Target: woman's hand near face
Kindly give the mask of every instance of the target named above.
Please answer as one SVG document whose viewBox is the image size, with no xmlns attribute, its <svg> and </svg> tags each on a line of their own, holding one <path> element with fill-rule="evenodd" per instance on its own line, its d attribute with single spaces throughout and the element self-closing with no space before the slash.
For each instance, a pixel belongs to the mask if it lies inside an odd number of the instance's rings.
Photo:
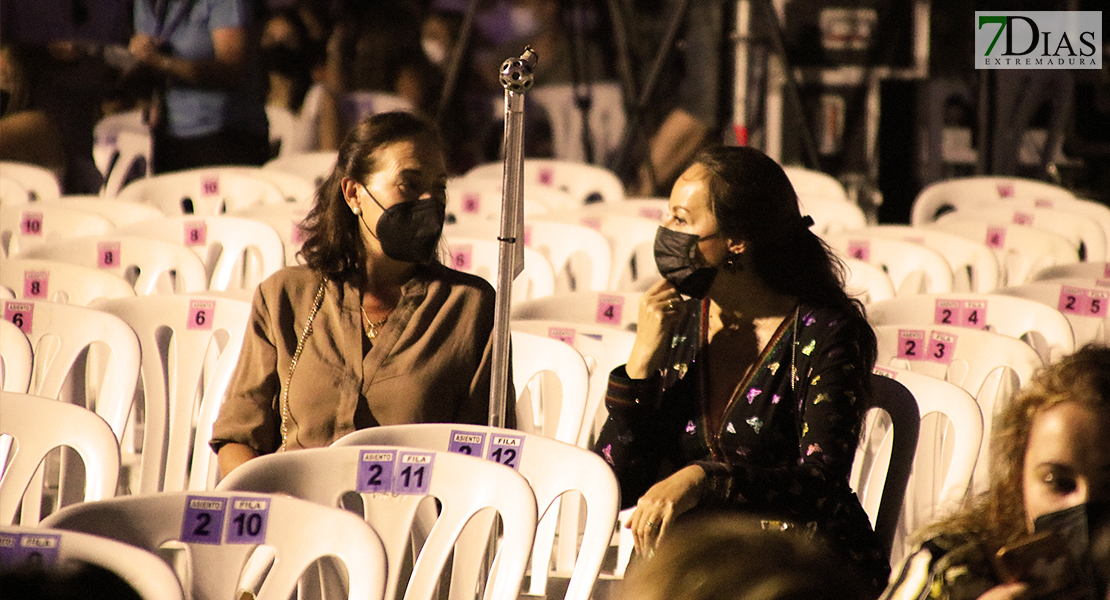
<svg viewBox="0 0 1110 600">
<path fill-rule="evenodd" d="M 636 508 L 626 525 L 632 532 L 636 551 L 643 556 L 649 555 L 675 518 L 693 508 L 700 499 L 706 475 L 705 470 L 697 465 L 690 465 L 652 486 L 639 500 Z"/>
<path fill-rule="evenodd" d="M 633 379 L 644 379 L 659 369 L 670 347 L 670 339 L 674 331 L 682 322 L 685 315 L 685 306 L 676 288 L 664 279 L 651 286 L 641 297 L 638 306 L 637 331 L 631 354 L 626 366 L 627 375 Z"/>
</svg>

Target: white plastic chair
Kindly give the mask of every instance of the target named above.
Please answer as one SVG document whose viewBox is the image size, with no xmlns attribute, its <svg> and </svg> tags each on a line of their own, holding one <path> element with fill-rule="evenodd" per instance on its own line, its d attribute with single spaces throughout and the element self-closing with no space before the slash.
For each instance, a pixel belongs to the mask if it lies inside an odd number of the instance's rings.
<svg viewBox="0 0 1110 600">
<path fill-rule="evenodd" d="M 954 326 L 986 330 L 1022 340 L 1035 350 L 1046 364 L 1075 351 L 1074 335 L 1067 320 L 1059 311 L 1032 300 L 997 294 L 947 294 L 927 294 L 895 298 L 868 306 L 868 319 L 874 325 L 928 325 Z"/>
<path fill-rule="evenodd" d="M 280 191 L 286 202 L 310 207 L 314 201 L 317 187 L 313 182 L 300 176 L 273 169 L 265 169 L 261 167 L 236 166 L 223 168 L 257 179 L 265 180 Z M 255 210 L 263 208 L 274 208 L 278 206 L 272 203 L 262 204 L 242 209 L 233 209 L 229 208 L 228 212 L 238 212 L 244 210 Z"/>
<path fill-rule="evenodd" d="M 346 567 L 348 599 L 382 600 L 385 581 L 386 559 L 381 541 L 371 528 L 356 516 L 339 509 L 321 506 L 299 499 L 273 495 L 210 491 L 196 494 L 173 492 L 121 497 L 67 507 L 44 521 L 44 526 L 86 533 L 112 539 L 156 553 L 167 547 L 186 550 L 178 553 L 178 577 L 189 598 L 203 600 L 251 597 L 260 600 L 286 600 L 295 595 L 304 570 L 320 558 L 337 559 Z M 253 560 L 266 556 L 271 566 L 259 582 L 251 568 Z"/>
<path fill-rule="evenodd" d="M 535 101 L 549 117 L 552 133 L 553 156 L 558 159 L 583 163 L 587 161 L 583 140 L 583 121 L 582 114 L 576 103 L 576 94 L 588 94 L 590 101 L 587 119 L 590 146 L 594 162 L 605 165 L 611 154 L 621 143 L 626 122 L 623 96 L 619 83 L 612 81 L 599 81 L 588 85 L 576 86 L 569 84 L 542 84 L 534 86 L 528 91 L 527 98 Z"/>
<path fill-rule="evenodd" d="M 895 297 L 896 291 L 889 275 L 880 267 L 857 259 L 841 257 L 848 271 L 844 289 L 849 295 L 859 298 L 865 305 Z"/>
<path fill-rule="evenodd" d="M 268 128 L 271 147 L 277 147 L 279 156 L 292 153 L 291 142 L 295 134 L 297 116 L 287 108 L 268 104 L 265 108 L 269 127 Z"/>
<path fill-rule="evenodd" d="M 611 273 L 607 289 L 627 291 L 642 291 L 661 278 L 654 260 L 654 239 L 663 214 L 667 211 L 666 204 L 652 201 L 627 201 L 594 204 L 571 211 L 554 212 L 540 215 L 539 219 L 566 222 L 597 230 L 608 240 L 611 250 L 612 262 Z"/>
<path fill-rule="evenodd" d="M 876 396 L 887 396 L 887 402 L 907 402 L 905 390 L 911 394 L 921 419 L 917 444 L 912 456 L 913 464 L 893 539 L 891 564 L 900 562 L 908 535 L 958 506 L 968 494 L 983 437 L 983 417 L 978 405 L 970 394 L 956 385 L 925 375 L 888 366 L 878 367 L 872 380 Z M 902 390 L 895 388 L 890 383 L 900 384 Z"/>
<path fill-rule="evenodd" d="M 105 182 L 100 194 L 107 198 L 115 198 L 127 186 L 135 181 L 151 177 L 153 173 L 152 157 L 153 151 L 152 136 L 146 131 L 138 131 L 124 130 L 117 133 L 116 144 L 109 170 L 105 177 Z"/>
<path fill-rule="evenodd" d="M 986 293 L 998 288 L 1001 278 L 1001 272 L 998 260 L 994 252 L 981 241 L 974 241 L 961 236 L 936 229 L 903 225 L 888 225 L 872 225 L 864 229 L 840 232 L 844 235 L 863 235 L 869 238 L 878 237 L 901 240 L 922 245 L 938 252 L 949 262 L 953 275 L 953 291 Z"/>
<path fill-rule="evenodd" d="M 39 204 L 45 206 L 58 206 L 75 209 L 99 215 L 117 227 L 140 221 L 163 216 L 162 212 L 153 206 L 134 202 L 122 201 L 114 198 L 92 195 L 63 195 L 59 200 L 46 202 Z"/>
<path fill-rule="evenodd" d="M 218 486 L 220 491 L 245 490 L 285 494 L 333 507 L 345 504 L 352 492 L 359 492 L 362 516 L 376 529 L 385 547 L 388 568 L 385 598 L 402 598 L 406 600 L 431 600 L 447 561 L 467 523 L 478 514 L 494 510 L 502 517 L 503 529 L 485 588 L 486 600 L 516 600 L 534 538 L 537 520 L 536 499 L 527 480 L 509 467 L 473 456 L 393 446 L 361 446 L 318 448 L 265 455 L 246 462 L 227 475 Z M 401 582 L 401 565 L 423 501 L 429 496 L 439 500 L 440 510 L 413 565 L 409 581 Z M 456 554 L 484 553 L 490 530 L 480 527 L 481 546 L 470 545 L 456 549 Z M 474 599 L 476 589 L 470 588 L 465 597 Z M 504 459 L 508 453 L 497 454 Z"/>
<path fill-rule="evenodd" d="M 557 340 L 518 331 L 511 331 L 513 381 L 517 391 L 516 406 L 517 428 L 528 433 L 545 436 L 571 444 L 577 443 L 586 417 L 586 406 L 589 387 L 589 370 L 582 355 L 572 347 Z"/>
<path fill-rule="evenodd" d="M 131 182 L 118 192 L 117 199 L 125 201 L 143 203 L 157 207 L 165 215 L 170 217 L 184 215 L 213 216 L 259 204 L 280 204 L 286 202 L 286 197 L 279 188 L 268 180 L 252 175 L 250 171 L 241 167 L 222 168 L 218 167 L 207 167 L 157 175 Z"/>
<path fill-rule="evenodd" d="M 799 195 L 799 207 L 801 214 L 810 216 L 814 220 L 813 231 L 819 235 L 831 233 L 847 229 L 859 229 L 868 225 L 866 216 L 861 208 L 853 203 L 834 200 L 824 197 L 804 197 Z"/>
<path fill-rule="evenodd" d="M 627 362 L 635 337 L 634 333 L 615 329 L 604 325 L 576 323 L 565 321 L 540 319 L 512 320 L 510 326 L 511 330 L 554 339 L 567 343 L 577 350 L 586 363 L 589 373 L 589 384 L 583 424 L 576 445 L 587 449 L 592 448 L 598 432 L 608 418 L 608 412 L 603 400 L 606 392 L 610 371 Z"/>
<path fill-rule="evenodd" d="M 136 236 L 182 244 L 188 247 L 204 261 L 209 290 L 250 289 L 285 265 L 285 251 L 279 234 L 270 226 L 254 220 L 229 216 L 178 216 L 145 221 L 120 228 L 115 233 Z"/>
<path fill-rule="evenodd" d="M 447 256 L 443 257 L 444 264 L 457 270 L 477 275 L 485 279 L 496 288 L 498 277 L 499 242 L 492 238 L 456 237 L 447 239 Z M 524 269 L 514 280 L 512 288 L 512 300 L 513 304 L 526 300 L 550 295 L 554 293 L 555 285 L 555 272 L 550 262 L 539 251 L 524 247 Z"/>
<path fill-rule="evenodd" d="M 104 177 L 109 175 L 113 162 L 116 158 L 118 134 L 122 131 L 140 134 L 149 134 L 149 127 L 144 123 L 141 109 L 116 112 L 102 117 L 96 123 L 93 130 L 93 160 Z"/>
<path fill-rule="evenodd" d="M 474 219 L 499 223 L 502 209 L 502 184 L 500 180 L 476 178 L 455 177 L 447 181 L 447 213 L 459 221 Z M 524 213 L 526 218 L 554 211 L 575 209 L 580 202 L 567 192 L 558 189 L 533 184 L 524 186 Z"/>
<path fill-rule="evenodd" d="M 944 212 L 954 209 L 959 210 L 965 206 L 1000 200 L 1013 197 L 1028 197 L 1043 201 L 1074 200 L 1076 196 L 1064 188 L 1039 181 L 1015 177 L 995 176 L 976 176 L 949 179 L 928 185 L 914 199 L 911 214 L 911 224 L 918 226 L 933 222 Z"/>
<path fill-rule="evenodd" d="M 1077 246 L 1059 234 L 1022 225 L 1001 225 L 988 221 L 961 217 L 954 219 L 943 219 L 924 227 L 951 233 L 985 245 L 995 253 L 1002 273 L 999 285 L 1018 285 L 1027 281 L 1033 274 L 1051 266 L 1074 263 L 1079 261 Z"/>
<path fill-rule="evenodd" d="M 14 292 L 14 296 L 19 299 L 42 300 L 86 306 L 95 299 L 105 297 L 113 298 L 135 296 L 135 290 L 127 280 L 119 276 L 96 269 L 52 260 L 40 259 L 7 258 L 0 260 L 0 285 Z"/>
<path fill-rule="evenodd" d="M 559 545 L 561 555 L 556 559 L 556 571 L 570 576 L 565 600 L 587 600 L 590 596 L 613 530 L 619 504 L 619 488 L 610 467 L 593 452 L 545 437 L 500 428 L 451 424 L 416 424 L 367 428 L 350 434 L 336 441 L 332 446 L 394 445 L 470 454 L 489 458 L 495 446 L 492 441 L 498 435 L 522 438 L 514 466 L 531 485 L 542 517 L 534 550 L 529 594 L 544 595 L 555 520 L 559 498 L 569 492 L 580 492 L 587 510 L 580 540 L 576 518 L 570 530 L 561 530 Z"/>
<path fill-rule="evenodd" d="M 5 177 L 0 173 L 0 206 L 22 206 L 32 203 L 29 192 L 19 181 Z"/>
<path fill-rule="evenodd" d="M 847 191 L 841 182 L 834 177 L 824 172 L 799 166 L 782 166 L 785 172 L 799 198 L 825 198 L 851 204 Z"/>
<path fill-rule="evenodd" d="M 24 566 L 40 569 L 66 569 L 83 564 L 92 564 L 112 572 L 130 586 L 142 600 L 186 600 L 180 583 L 172 568 L 157 554 L 128 544 L 104 537 L 52 528 L 6 526 L 0 525 L 0 544 L 9 549 L 18 549 L 19 556 L 15 564 L 5 564 L 7 568 L 20 568 Z"/>
<path fill-rule="evenodd" d="M 535 158 L 526 158 L 523 162 L 523 180 L 526 187 L 533 184 L 564 190 L 577 199 L 581 205 L 591 204 L 597 202 L 616 202 L 624 199 L 624 188 L 616 174 L 604 167 L 583 163 L 553 159 Z M 493 162 L 476 166 L 462 176 L 467 179 L 473 178 L 501 180 L 503 175 L 503 162 Z"/>
<path fill-rule="evenodd" d="M 267 225 L 279 234 L 284 248 L 284 265 L 289 266 L 300 264 L 297 254 L 303 245 L 305 235 L 301 225 L 312 206 L 301 204 L 285 204 L 250 208 L 234 212 L 228 215 L 254 220 Z"/>
<path fill-rule="evenodd" d="M 10 392 L 0 392 L 0 435 L 12 437 L 11 454 L 0 478 L 0 525 L 16 524 L 17 513 L 25 494 L 36 480 L 35 475 L 47 454 L 59 447 L 71 448 L 80 456 L 85 468 L 85 489 L 82 498 L 84 502 L 111 497 L 115 494 L 120 467 L 120 458 L 118 442 L 109 425 L 97 414 L 87 409 L 49 398 Z M 41 504 L 24 500 L 23 512 L 20 522 L 25 525 L 35 524 L 42 518 Z M 59 493 L 58 501 L 66 497 Z"/>
<path fill-rule="evenodd" d="M 1029 281 L 1042 281 L 1058 279 L 1078 278 L 1091 279 L 1110 279 L 1110 261 L 1102 262 L 1095 261 L 1093 262 L 1073 263 L 1048 267 L 1037 272 L 1031 277 Z"/>
<path fill-rule="evenodd" d="M 973 478 L 976 492 L 984 490 L 988 484 L 989 444 L 992 420 L 1006 406 L 1014 392 L 1029 382 L 1034 372 L 1045 364 L 1029 347 L 1009 337 L 982 331 L 935 325 L 885 325 L 874 327 L 878 342 L 877 366 L 895 366 L 941 379 L 959 386 L 974 396 L 983 415 L 984 431 L 979 461 Z"/>
<path fill-rule="evenodd" d="M 18 206 L 0 206 L 0 243 L 4 256 L 14 256 L 27 249 L 50 243 L 60 238 L 105 234 L 115 227 L 109 220 L 96 214 L 78 209 L 60 205 L 55 203 L 33 204 Z"/>
<path fill-rule="evenodd" d="M 598 324 L 630 331 L 635 331 L 638 314 L 638 305 L 642 292 L 601 291 L 581 291 L 536 298 L 514 304 L 510 312 L 511 320 L 532 320 L 539 319 L 556 320 L 587 324 Z"/>
<path fill-rule="evenodd" d="M 265 163 L 262 168 L 268 170 L 274 170 L 300 177 L 316 186 L 320 185 L 331 173 L 337 163 L 337 151 L 326 151 L 304 152 L 280 156 Z"/>
<path fill-rule="evenodd" d="M 1002 288 L 995 293 L 1029 299 L 1056 309 L 1063 314 L 1070 324 L 1075 338 L 1075 347 L 1079 348 L 1091 342 L 1110 344 L 1110 317 L 1107 312 L 1110 301 L 1110 283 L 1103 280 L 1075 278 L 1031 282 L 1014 287 Z"/>
<path fill-rule="evenodd" d="M 160 295 L 98 301 L 93 307 L 121 318 L 136 332 L 141 349 L 141 372 L 145 414 L 138 492 L 210 489 L 216 483 L 216 466 L 213 453 L 206 443 L 211 437 L 211 427 L 238 358 L 250 313 L 250 302 L 203 295 Z"/>
<path fill-rule="evenodd" d="M 61 194 L 61 185 L 56 175 L 50 170 L 34 164 L 11 161 L 0 161 L 0 177 L 17 181 L 29 194 L 28 199 L 33 202 L 57 199 Z"/>
<path fill-rule="evenodd" d="M 939 253 L 925 246 L 906 241 L 868 236 L 857 230 L 852 232 L 828 233 L 823 236 L 824 240 L 842 255 L 878 266 L 887 273 L 899 296 L 926 293 L 946 293 L 953 290 L 953 273 L 948 261 Z"/>
<path fill-rule="evenodd" d="M 149 295 L 159 293 L 189 293 L 206 291 L 208 280 L 204 264 L 197 254 L 181 244 L 134 236 L 109 234 L 101 236 L 89 236 L 60 240 L 48 246 L 41 246 L 25 253 L 26 257 L 69 263 L 115 275 L 129 282 L 137 295 Z"/>
<path fill-rule="evenodd" d="M 12 322 L 5 319 L 0 321 L 0 361 L 2 361 L 2 378 L 0 378 L 0 390 L 25 394 L 29 388 L 33 364 L 33 354 L 31 344 L 27 337 L 19 327 Z"/>
<path fill-rule="evenodd" d="M 1004 207 L 1018 212 L 1035 211 L 1040 212 L 1049 211 L 1051 219 L 1051 213 L 1083 217 L 1085 221 L 1092 222 L 1098 225 L 1108 240 L 1110 240 L 1110 207 L 1095 201 L 1080 198 L 1070 199 L 1065 196 L 1049 198 L 1033 195 L 1020 195 L 1006 197 L 996 200 L 989 200 L 982 203 L 988 206 Z M 1089 260 L 1103 260 L 1098 257 L 1088 257 Z M 971 204 L 975 208 L 981 204 Z"/>
<path fill-rule="evenodd" d="M 997 225 L 1017 224 L 1052 232 L 1063 236 L 1076 247 L 1079 259 L 1103 261 L 1107 258 L 1107 237 L 1102 227 L 1086 215 L 1068 213 L 1058 209 L 1036 208 L 1015 208 L 1006 203 L 1000 205 L 980 204 L 963 207 L 938 218 L 936 222 L 945 222 L 949 220 L 968 219 L 990 222 Z"/>
</svg>

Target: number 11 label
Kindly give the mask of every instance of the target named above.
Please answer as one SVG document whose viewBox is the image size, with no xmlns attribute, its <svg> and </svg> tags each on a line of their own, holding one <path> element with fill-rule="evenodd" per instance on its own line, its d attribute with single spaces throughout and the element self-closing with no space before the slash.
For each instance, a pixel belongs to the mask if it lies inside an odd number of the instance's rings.
<svg viewBox="0 0 1110 600">
<path fill-rule="evenodd" d="M 434 460 L 434 454 L 418 452 L 401 452 L 398 461 L 396 474 L 394 478 L 394 493 L 398 495 L 426 495 L 430 486 Z"/>
</svg>

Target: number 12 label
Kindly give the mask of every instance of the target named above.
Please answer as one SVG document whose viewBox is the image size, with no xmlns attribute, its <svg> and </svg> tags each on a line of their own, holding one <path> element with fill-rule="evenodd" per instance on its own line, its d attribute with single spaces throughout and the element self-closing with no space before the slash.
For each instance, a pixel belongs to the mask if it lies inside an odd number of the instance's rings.
<svg viewBox="0 0 1110 600">
<path fill-rule="evenodd" d="M 490 460 L 512 468 L 518 471 L 522 452 L 523 440 L 523 436 L 503 435 L 494 435 L 491 438 L 489 447 L 486 458 Z"/>
</svg>

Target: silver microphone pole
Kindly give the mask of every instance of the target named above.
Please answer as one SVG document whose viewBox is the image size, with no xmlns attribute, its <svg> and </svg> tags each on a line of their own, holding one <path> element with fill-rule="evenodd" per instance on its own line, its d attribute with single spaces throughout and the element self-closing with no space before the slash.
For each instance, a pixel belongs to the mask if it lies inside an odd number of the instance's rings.
<svg viewBox="0 0 1110 600">
<path fill-rule="evenodd" d="M 533 85 L 533 74 L 538 56 L 527 46 L 520 57 L 506 59 L 501 65 L 499 79 L 505 90 L 504 158 L 502 205 L 499 235 L 499 248 L 495 312 L 494 316 L 489 425 L 504 428 L 508 407 L 508 391 L 510 350 L 509 317 L 513 281 L 523 268 L 523 159 L 524 93 Z"/>
</svg>

